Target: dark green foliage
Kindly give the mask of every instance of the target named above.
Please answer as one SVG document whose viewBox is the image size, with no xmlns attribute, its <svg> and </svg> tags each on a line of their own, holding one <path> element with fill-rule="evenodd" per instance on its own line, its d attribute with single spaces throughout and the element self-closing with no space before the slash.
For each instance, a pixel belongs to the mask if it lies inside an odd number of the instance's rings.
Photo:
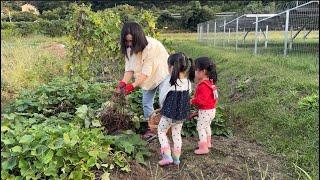
<svg viewBox="0 0 320 180">
<path fill-rule="evenodd" d="M 20 21 L 29 22 L 33 22 L 37 20 L 38 18 L 39 20 L 38 16 L 30 12 L 12 12 L 11 15 L 11 21 L 14 22 L 22 22 Z M 3 15 L 1 15 L 1 20 L 4 21 L 9 22 L 10 20 L 9 15 L 7 14 Z"/>
<path fill-rule="evenodd" d="M 48 178 L 69 179 L 80 179 L 84 178 L 95 179 L 94 169 L 104 172 L 108 172 L 114 168 L 118 168 L 123 171 L 130 171 L 129 161 L 135 160 L 140 163 L 145 164 L 144 158 L 149 155 L 145 141 L 142 141 L 138 135 L 131 131 L 126 131 L 116 136 L 106 135 L 99 121 L 99 116 L 104 107 L 104 102 L 112 96 L 113 84 L 107 84 L 88 82 L 78 78 L 71 79 L 63 78 L 58 78 L 47 84 L 39 87 L 34 92 L 25 92 L 15 101 L 11 104 L 11 108 L 2 114 L 1 125 L 1 144 L 2 148 L 1 159 L 2 163 L 1 176 L 2 179 L 13 178 L 27 178 L 43 179 Z"/>
<path fill-rule="evenodd" d="M 102 93 L 102 90 L 107 87 L 105 83 L 91 83 L 83 80 L 79 78 L 73 78 L 71 81 L 66 78 L 59 78 L 45 85 L 40 86 L 35 90 L 31 92 L 29 91 L 23 92 L 19 98 L 12 104 L 9 112 L 30 113 L 35 113 L 42 114 L 48 117 L 51 116 L 56 115 L 62 112 L 67 113 L 74 114 L 77 108 L 81 105 L 85 104 L 89 107 L 96 109 L 100 107 L 102 103 L 106 101 L 111 95 Z"/>
<path fill-rule="evenodd" d="M 67 35 L 69 32 L 68 27 L 69 21 L 60 19 L 61 20 L 40 20 L 38 23 L 41 28 L 40 31 L 40 33 L 48 36 L 55 37 L 59 37 L 65 35 Z"/>
</svg>

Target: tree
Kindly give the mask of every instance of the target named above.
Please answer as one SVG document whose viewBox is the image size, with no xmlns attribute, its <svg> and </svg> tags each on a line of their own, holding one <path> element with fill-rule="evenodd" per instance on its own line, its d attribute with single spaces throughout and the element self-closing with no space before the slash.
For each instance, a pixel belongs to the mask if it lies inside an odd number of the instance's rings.
<svg viewBox="0 0 320 180">
<path fill-rule="evenodd" d="M 200 2 L 198 1 L 191 1 L 187 9 L 183 14 L 182 12 L 182 20 L 184 28 L 187 29 L 194 31 L 196 30 L 197 26 L 197 24 L 206 21 L 211 20 L 214 16 L 214 15 L 217 11 L 217 9 L 213 9 L 206 5 L 207 6 L 201 6 Z"/>
</svg>

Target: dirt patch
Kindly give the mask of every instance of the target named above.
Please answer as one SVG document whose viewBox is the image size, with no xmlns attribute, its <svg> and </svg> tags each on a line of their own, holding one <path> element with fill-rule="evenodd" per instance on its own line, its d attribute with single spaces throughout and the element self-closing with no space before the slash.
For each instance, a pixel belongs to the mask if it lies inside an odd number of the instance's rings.
<svg viewBox="0 0 320 180">
<path fill-rule="evenodd" d="M 55 42 L 53 43 L 52 43 L 48 45 L 42 46 L 41 48 L 46 50 L 55 55 L 61 58 L 62 58 L 66 57 L 67 51 L 66 53 L 65 45 Z"/>
<path fill-rule="evenodd" d="M 148 166 L 134 165 L 131 167 L 133 172 L 125 175 L 122 173 L 118 174 L 114 173 L 111 174 L 112 179 L 184 179 L 238 179 L 248 179 L 249 176 L 255 179 L 261 179 L 260 176 L 266 174 L 267 179 L 275 178 L 276 179 L 291 179 L 292 177 L 285 173 L 281 158 L 276 156 L 270 155 L 264 151 L 262 146 L 253 141 L 249 141 L 243 140 L 237 137 L 229 138 L 214 136 L 213 143 L 213 147 L 208 155 L 196 156 L 193 152 L 196 147 L 197 142 L 197 138 L 193 137 L 187 138 L 183 138 L 183 151 L 181 157 L 181 163 L 179 167 L 173 165 L 166 167 L 159 167 L 157 164 L 160 159 L 160 146 L 157 140 L 152 141 L 149 145 L 150 150 L 152 155 L 147 161 Z"/>
<path fill-rule="evenodd" d="M 137 180 L 146 179 L 150 179 L 150 172 L 148 172 L 148 169 L 142 165 L 139 164 L 135 162 L 131 162 L 130 165 L 131 171 L 128 173 L 122 172 L 118 170 L 116 170 L 110 175 L 110 179 L 123 180 Z"/>
</svg>

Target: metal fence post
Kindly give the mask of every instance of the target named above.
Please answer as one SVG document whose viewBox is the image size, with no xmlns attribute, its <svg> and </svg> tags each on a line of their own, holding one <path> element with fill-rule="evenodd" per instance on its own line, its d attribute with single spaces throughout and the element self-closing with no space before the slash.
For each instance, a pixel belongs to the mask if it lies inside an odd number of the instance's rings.
<svg viewBox="0 0 320 180">
<path fill-rule="evenodd" d="M 290 51 L 292 49 L 293 39 L 293 28 L 291 25 L 290 30 L 290 36 L 289 47 Z"/>
<path fill-rule="evenodd" d="M 216 26 L 217 24 L 215 20 L 214 27 L 214 47 L 216 44 Z"/>
<path fill-rule="evenodd" d="M 231 36 L 230 28 L 229 28 L 228 41 L 228 45 L 230 41 L 230 34 Z"/>
<path fill-rule="evenodd" d="M 225 36 L 226 36 L 225 34 L 226 30 L 225 32 L 226 28 L 225 30 L 226 24 L 226 20 L 224 18 L 224 29 L 223 27 L 224 31 L 223 35 L 224 33 L 223 37 L 224 35 L 223 42 L 223 47 L 225 47 Z"/>
<path fill-rule="evenodd" d="M 197 38 L 199 43 L 200 38 L 199 37 L 200 32 L 199 29 L 199 24 L 197 24 Z"/>
<path fill-rule="evenodd" d="M 268 40 L 268 25 L 266 25 L 265 38 L 265 48 L 267 48 Z"/>
<path fill-rule="evenodd" d="M 236 51 L 238 48 L 238 22 L 239 18 L 237 18 L 236 21 Z"/>
<path fill-rule="evenodd" d="M 284 38 L 284 56 L 287 56 L 287 52 L 288 38 L 288 34 L 289 20 L 289 15 L 290 11 L 288 9 L 286 12 L 285 30 Z"/>
<path fill-rule="evenodd" d="M 305 39 L 307 32 L 305 26 L 303 30 L 304 32 L 303 40 L 305 43 Z"/>
<path fill-rule="evenodd" d="M 202 41 L 202 24 L 200 24 L 200 41 Z"/>
<path fill-rule="evenodd" d="M 258 34 L 258 16 L 256 16 L 255 32 L 255 41 L 254 54 L 257 54 L 257 50 L 258 40 L 258 36 L 257 38 Z"/>
<path fill-rule="evenodd" d="M 243 30 L 243 36 L 245 36 L 246 32 L 245 31 L 245 27 Z M 243 46 L 245 43 L 245 38 L 243 38 Z"/>
</svg>

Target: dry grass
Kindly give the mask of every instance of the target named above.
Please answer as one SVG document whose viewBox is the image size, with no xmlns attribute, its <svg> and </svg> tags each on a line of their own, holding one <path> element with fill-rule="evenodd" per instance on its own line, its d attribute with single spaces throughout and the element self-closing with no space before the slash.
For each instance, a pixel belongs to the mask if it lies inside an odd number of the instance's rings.
<svg viewBox="0 0 320 180">
<path fill-rule="evenodd" d="M 44 37 L 42 36 L 33 36 L 35 37 L 21 38 L 11 38 L 1 41 L 1 98 L 2 96 L 1 105 L 2 107 L 3 102 L 7 101 L 13 98 L 22 90 L 29 89 L 33 89 L 36 85 L 47 82 L 54 77 L 63 74 L 65 69 L 66 61 L 64 57 L 59 57 L 55 54 L 47 50 L 42 47 L 44 44 L 48 44 L 61 41 L 61 39 Z"/>
</svg>

